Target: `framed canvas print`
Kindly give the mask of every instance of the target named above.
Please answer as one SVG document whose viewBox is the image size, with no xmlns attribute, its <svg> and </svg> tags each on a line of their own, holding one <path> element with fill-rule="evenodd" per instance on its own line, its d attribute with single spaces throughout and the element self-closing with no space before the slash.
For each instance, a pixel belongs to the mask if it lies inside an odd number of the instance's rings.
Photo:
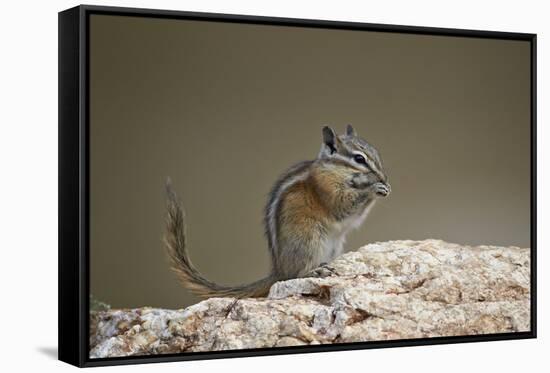
<svg viewBox="0 0 550 373">
<path fill-rule="evenodd" d="M 90 6 L 80 6 L 59 13 L 59 359 L 78 366 L 90 366 L 514 339 L 536 337 L 536 140 L 536 38 L 534 34 L 466 30 Z"/>
</svg>

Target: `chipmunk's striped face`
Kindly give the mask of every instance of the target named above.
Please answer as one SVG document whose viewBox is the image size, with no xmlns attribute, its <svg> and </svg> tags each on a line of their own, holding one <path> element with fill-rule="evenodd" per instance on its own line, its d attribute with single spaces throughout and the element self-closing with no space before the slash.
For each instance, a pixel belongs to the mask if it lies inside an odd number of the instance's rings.
<svg viewBox="0 0 550 373">
<path fill-rule="evenodd" d="M 387 177 L 384 171 L 380 156 L 377 150 L 366 141 L 359 137 L 351 125 L 348 125 L 345 134 L 339 136 L 329 127 L 323 127 L 323 138 L 324 142 L 319 157 L 321 159 L 326 159 L 343 164 L 349 167 L 354 174 L 359 174 L 360 178 L 364 180 L 362 184 L 366 186 L 377 183 L 381 183 L 387 186 L 389 194 L 389 184 L 387 184 Z M 388 195 L 383 193 L 379 195 Z"/>
</svg>

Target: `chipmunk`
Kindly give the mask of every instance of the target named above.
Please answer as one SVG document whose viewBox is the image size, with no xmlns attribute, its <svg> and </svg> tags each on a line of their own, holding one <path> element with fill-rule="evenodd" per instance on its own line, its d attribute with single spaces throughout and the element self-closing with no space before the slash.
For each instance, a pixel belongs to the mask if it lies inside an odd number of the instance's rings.
<svg viewBox="0 0 550 373">
<path fill-rule="evenodd" d="M 272 284 L 278 281 L 307 276 L 313 270 L 342 254 L 347 232 L 360 226 L 378 197 L 387 197 L 391 190 L 377 150 L 358 136 L 352 126 L 348 124 L 345 134 L 338 136 L 328 125 L 322 129 L 323 141 L 320 152 L 315 160 L 301 162 L 289 168 L 275 183 L 270 193 L 264 216 L 265 232 L 271 259 L 271 272 L 264 278 L 249 284 L 234 286 L 223 286 L 207 280 L 193 265 L 187 252 L 184 213 L 168 180 L 167 186 L 167 225 L 164 240 L 171 261 L 172 267 L 184 286 L 197 295 L 204 297 L 259 297 L 266 296 Z"/>
</svg>

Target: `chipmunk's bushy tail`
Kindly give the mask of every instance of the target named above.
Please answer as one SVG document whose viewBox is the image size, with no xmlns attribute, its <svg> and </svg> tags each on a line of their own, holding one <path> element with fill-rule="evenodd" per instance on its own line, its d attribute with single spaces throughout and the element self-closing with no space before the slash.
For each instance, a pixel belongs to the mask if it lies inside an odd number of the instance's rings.
<svg viewBox="0 0 550 373">
<path fill-rule="evenodd" d="M 208 280 L 196 269 L 190 260 L 186 246 L 185 221 L 185 215 L 179 203 L 177 196 L 172 188 L 170 179 L 168 179 L 166 184 L 167 202 L 167 212 L 166 231 L 164 237 L 164 241 L 171 263 L 172 268 L 184 286 L 196 295 L 206 298 L 213 297 L 234 297 L 238 298 L 251 297 L 261 297 L 267 295 L 272 284 L 277 281 L 272 275 L 251 283 L 237 286 L 227 286 L 219 285 Z"/>
</svg>

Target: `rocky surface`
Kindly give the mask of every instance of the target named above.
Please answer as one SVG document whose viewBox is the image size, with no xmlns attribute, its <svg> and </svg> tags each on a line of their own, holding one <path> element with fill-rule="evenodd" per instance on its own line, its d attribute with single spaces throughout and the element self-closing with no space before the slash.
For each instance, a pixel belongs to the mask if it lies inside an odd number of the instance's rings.
<svg viewBox="0 0 550 373">
<path fill-rule="evenodd" d="M 91 313 L 91 358 L 149 354 L 305 345 L 332 343 L 526 331 L 530 330 L 530 263 L 529 248 L 482 246 L 474 247 L 451 244 L 437 240 L 420 241 L 393 241 L 367 245 L 355 252 L 350 252 L 330 263 L 329 267 L 318 271 L 318 277 L 294 279 L 274 284 L 267 298 L 247 299 L 211 298 L 182 310 L 171 310 L 150 308 L 111 310 Z"/>
</svg>

